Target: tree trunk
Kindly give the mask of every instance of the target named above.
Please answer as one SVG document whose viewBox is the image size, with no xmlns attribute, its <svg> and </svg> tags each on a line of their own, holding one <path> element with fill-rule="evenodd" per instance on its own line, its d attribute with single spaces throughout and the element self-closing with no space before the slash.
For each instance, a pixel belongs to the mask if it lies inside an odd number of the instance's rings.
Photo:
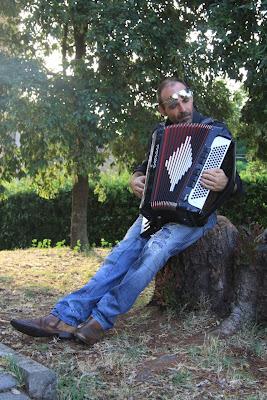
<svg viewBox="0 0 267 400">
<path fill-rule="evenodd" d="M 255 247 L 252 239 L 248 238 L 246 243 L 240 241 L 240 236 L 238 231 L 227 218 L 218 215 L 218 221 L 215 227 L 196 243 L 177 256 L 170 259 L 164 268 L 156 275 L 155 290 L 151 303 L 163 306 L 171 305 L 177 309 L 195 308 L 204 302 L 220 317 L 226 317 L 213 334 L 226 335 L 232 334 L 236 331 L 246 322 L 258 319 L 267 321 L 267 245 L 259 245 Z M 240 253 L 245 257 L 241 258 Z"/>
<path fill-rule="evenodd" d="M 78 175 L 77 179 L 73 187 L 72 194 L 72 204 L 71 227 L 71 248 L 75 247 L 79 242 L 82 249 L 89 245 L 88 244 L 87 223 L 88 193 L 89 186 L 88 181 L 88 177 Z"/>
<path fill-rule="evenodd" d="M 88 241 L 87 224 L 88 195 L 89 188 L 88 181 L 88 176 L 83 176 L 84 172 L 78 169 L 77 174 L 77 179 L 73 187 L 72 196 L 71 234 L 71 248 L 75 247 L 78 242 L 83 250 L 89 243 Z M 77 16 L 80 12 L 82 13 L 83 2 L 80 1 L 73 3 L 73 14 L 72 19 L 74 36 L 75 54 L 75 61 L 82 61 L 86 54 L 86 34 L 88 29 L 88 25 L 87 21 L 79 21 L 77 24 Z M 82 160 L 83 152 L 83 142 L 82 137 L 84 133 L 82 127 L 77 135 L 77 149 L 75 149 L 75 154 L 78 159 L 78 166 L 80 157 Z M 80 106 L 76 98 L 77 106 L 77 112 Z"/>
<path fill-rule="evenodd" d="M 63 71 L 63 75 L 66 76 L 66 72 L 67 56 L 67 49 L 68 47 L 67 42 L 69 30 L 69 27 L 68 22 L 64 24 L 63 28 L 63 32 L 61 44 L 62 63 Z"/>
<path fill-rule="evenodd" d="M 262 237 L 262 244 L 259 244 L 257 248 L 257 262 L 258 280 L 257 303 L 257 319 L 260 321 L 267 321 L 267 230 L 265 230 L 265 237 L 266 238 Z"/>
<path fill-rule="evenodd" d="M 233 281 L 233 268 L 234 252 L 237 242 L 238 232 L 236 228 L 224 217 L 219 216 L 217 225 L 197 242 L 177 256 L 170 259 L 162 271 L 157 274 L 153 301 L 161 305 L 173 304 L 177 307 L 196 307 L 200 301 L 209 301 L 212 309 L 219 314 L 224 315 L 229 311 L 233 294 L 231 282 Z"/>
<path fill-rule="evenodd" d="M 244 325 L 248 323 L 261 322 L 267 321 L 267 244 L 256 245 L 254 257 L 248 257 L 248 262 L 239 264 L 236 267 L 235 274 L 234 289 L 235 293 L 234 300 L 231 305 L 231 311 L 229 316 L 221 322 L 221 324 L 211 332 L 219 336 L 228 336 L 233 334 L 240 329 Z"/>
</svg>

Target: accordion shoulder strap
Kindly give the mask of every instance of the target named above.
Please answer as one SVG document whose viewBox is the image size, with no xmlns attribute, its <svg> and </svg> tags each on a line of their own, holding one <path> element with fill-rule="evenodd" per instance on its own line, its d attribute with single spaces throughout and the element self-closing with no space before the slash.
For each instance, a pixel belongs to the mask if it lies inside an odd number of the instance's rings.
<svg viewBox="0 0 267 400">
<path fill-rule="evenodd" d="M 212 125 L 214 124 L 215 120 L 209 117 L 205 118 L 205 119 L 201 121 L 201 124 Z"/>
<path fill-rule="evenodd" d="M 224 128 L 230 133 L 225 123 L 218 120 L 216 120 L 210 117 L 206 117 L 208 118 L 205 118 L 199 123 L 207 125 L 212 125 Z"/>
</svg>

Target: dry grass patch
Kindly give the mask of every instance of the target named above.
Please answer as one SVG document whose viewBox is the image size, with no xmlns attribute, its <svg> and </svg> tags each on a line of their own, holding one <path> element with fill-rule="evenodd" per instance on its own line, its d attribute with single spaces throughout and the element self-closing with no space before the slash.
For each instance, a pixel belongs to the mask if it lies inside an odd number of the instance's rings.
<svg viewBox="0 0 267 400">
<path fill-rule="evenodd" d="M 195 399 L 233 399 L 260 400 L 267 399 L 267 365 L 266 332 L 264 328 L 250 327 L 234 337 L 224 340 L 207 337 L 206 332 L 218 322 L 211 314 L 207 305 L 203 304 L 200 312 L 189 312 L 185 310 L 178 315 L 171 311 L 162 311 L 154 307 L 145 307 L 152 295 L 153 285 L 146 289 L 137 301 L 133 310 L 120 318 L 115 329 L 109 332 L 102 342 L 89 347 L 77 342 L 32 338 L 15 331 L 9 324 L 10 319 L 16 317 L 32 317 L 47 314 L 60 296 L 82 286 L 95 272 L 109 250 L 105 249 L 94 249 L 85 255 L 75 253 L 67 248 L 57 249 L 33 249 L 0 252 L 0 276 L 1 290 L 0 303 L 1 309 L 0 316 L 1 326 L 0 333 L 2 342 L 43 364 L 56 370 L 59 376 L 58 395 L 59 400 L 128 399 L 157 399 L 161 400 L 174 399 L 188 400 Z"/>
</svg>

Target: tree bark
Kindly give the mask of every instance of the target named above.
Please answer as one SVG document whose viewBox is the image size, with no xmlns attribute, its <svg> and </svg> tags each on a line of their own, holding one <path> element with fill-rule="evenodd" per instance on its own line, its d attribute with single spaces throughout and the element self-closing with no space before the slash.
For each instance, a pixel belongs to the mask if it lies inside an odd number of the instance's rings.
<svg viewBox="0 0 267 400">
<path fill-rule="evenodd" d="M 260 321 L 267 321 L 267 230 L 265 230 L 265 236 L 262 237 L 262 243 L 257 246 L 257 257 L 256 262 L 258 274 L 258 280 L 257 303 L 257 319 Z"/>
<path fill-rule="evenodd" d="M 247 261 L 236 265 L 235 272 L 234 290 L 235 292 L 234 300 L 231 305 L 231 311 L 229 316 L 221 322 L 221 324 L 211 332 L 219 336 L 228 336 L 233 334 L 240 329 L 244 325 L 248 323 L 261 322 L 267 322 L 267 244 L 265 243 L 256 245 L 252 253 L 248 251 Z M 243 250 L 249 249 L 253 248 L 253 238 L 250 237 L 251 241 L 245 247 L 243 242 Z"/>
<path fill-rule="evenodd" d="M 88 176 L 85 176 L 83 172 L 78 169 L 77 174 L 77 179 L 73 187 L 72 196 L 71 234 L 71 248 L 75 247 L 79 242 L 82 249 L 86 248 L 89 243 L 88 239 L 87 224 L 88 194 L 89 189 L 88 180 Z M 86 35 L 88 28 L 87 21 L 77 23 L 77 16 L 82 10 L 82 2 L 76 2 L 73 9 L 73 17 L 72 19 L 74 35 L 75 55 L 75 61 L 82 61 L 86 55 Z M 75 149 L 76 156 L 78 159 L 83 156 L 83 142 L 82 138 L 83 132 L 81 127 L 81 131 L 77 135 L 77 149 Z M 77 100 L 77 112 L 79 109 L 79 103 Z M 79 165 L 78 161 L 77 165 Z"/>
<path fill-rule="evenodd" d="M 215 227 L 196 243 L 179 255 L 170 259 L 164 268 L 156 275 L 155 290 L 151 303 L 163 306 L 170 305 L 176 309 L 195 308 L 204 302 L 220 317 L 226 317 L 213 333 L 219 335 L 229 335 L 234 333 L 247 322 L 267 320 L 267 244 L 259 244 L 255 247 L 253 237 L 248 237 L 245 242 L 240 240 L 240 234 L 227 218 L 218 215 L 218 222 Z"/>
<path fill-rule="evenodd" d="M 224 217 L 218 215 L 218 224 L 202 238 L 179 255 L 170 259 L 162 271 L 157 274 L 155 285 L 155 293 L 153 299 L 157 304 L 164 305 L 172 304 L 178 307 L 196 307 L 200 301 L 209 301 L 212 309 L 219 314 L 224 315 L 228 312 L 233 295 L 231 288 L 231 283 L 233 279 L 233 266 L 234 254 L 237 241 L 238 233 L 237 229 Z"/>
<path fill-rule="evenodd" d="M 69 29 L 68 23 L 65 23 L 63 27 L 63 32 L 61 44 L 62 63 L 63 69 L 63 75 L 66 76 L 66 72 L 67 56 L 67 46 L 68 48 L 67 41 L 68 37 Z"/>
<path fill-rule="evenodd" d="M 77 179 L 73 187 L 72 194 L 72 204 L 71 227 L 71 248 L 75 247 L 79 242 L 82 249 L 88 246 L 87 221 L 88 195 L 89 185 L 87 176 L 82 176 L 78 175 Z"/>
</svg>

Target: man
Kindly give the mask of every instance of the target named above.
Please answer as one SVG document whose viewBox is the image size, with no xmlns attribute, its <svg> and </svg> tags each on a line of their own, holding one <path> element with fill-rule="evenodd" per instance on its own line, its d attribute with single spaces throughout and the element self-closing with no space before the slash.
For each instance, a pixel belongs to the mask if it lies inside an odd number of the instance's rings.
<svg viewBox="0 0 267 400">
<path fill-rule="evenodd" d="M 216 215 L 212 213 L 202 226 L 193 227 L 175 223 L 167 223 L 151 237 L 145 237 L 139 236 L 143 217 L 139 216 L 127 233 L 125 237 L 109 254 L 93 278 L 83 287 L 59 300 L 49 315 L 38 319 L 26 320 L 11 320 L 12 327 L 31 336 L 70 338 L 77 338 L 87 344 L 91 345 L 100 340 L 106 330 L 112 328 L 118 316 L 128 311 L 144 288 L 148 285 L 170 257 L 179 253 L 202 237 L 208 229 L 212 228 L 216 222 Z M 184 82 L 177 79 L 167 79 L 162 82 L 158 90 L 159 112 L 167 118 L 166 124 L 188 123 L 192 122 L 199 123 L 206 119 L 194 109 L 192 92 Z M 204 172 L 201 181 L 202 186 L 216 192 L 225 190 L 228 183 L 228 178 L 222 169 L 215 169 Z M 134 194 L 141 199 L 144 190 L 147 161 L 144 161 L 134 172 L 130 184 Z M 241 191 L 241 181 L 237 174 L 235 191 Z"/>
</svg>

